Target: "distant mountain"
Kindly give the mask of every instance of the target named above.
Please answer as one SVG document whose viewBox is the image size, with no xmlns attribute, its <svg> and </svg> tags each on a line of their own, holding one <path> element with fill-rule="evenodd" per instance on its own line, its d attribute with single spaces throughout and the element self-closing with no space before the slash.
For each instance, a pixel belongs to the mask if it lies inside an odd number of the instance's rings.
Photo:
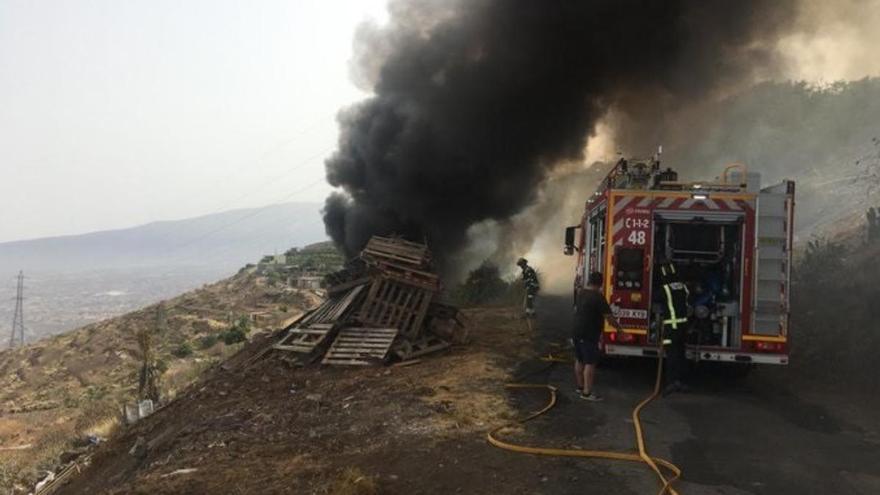
<svg viewBox="0 0 880 495">
<path fill-rule="evenodd" d="M 286 203 L 257 208 L 235 210 L 182 220 L 156 222 L 131 228 L 76 235 L 0 243 L 0 347 L 5 347 L 10 335 L 15 293 L 13 275 L 22 269 L 25 273 L 25 339 L 30 342 L 77 327 L 129 312 L 233 274 L 246 263 L 258 261 L 265 254 L 281 253 L 292 247 L 302 247 L 326 239 L 317 203 Z"/>
<path fill-rule="evenodd" d="M 301 246 L 326 239 L 318 203 L 283 203 L 258 208 L 234 210 L 182 220 L 154 222 L 136 227 L 83 234 L 0 243 L 0 274 L 7 274 L 20 270 L 31 271 L 76 272 L 93 270 L 159 267 L 166 269 L 181 266 L 216 269 L 220 272 L 238 268 L 248 262 L 257 260 L 261 255 L 284 251 L 292 246 Z"/>
</svg>

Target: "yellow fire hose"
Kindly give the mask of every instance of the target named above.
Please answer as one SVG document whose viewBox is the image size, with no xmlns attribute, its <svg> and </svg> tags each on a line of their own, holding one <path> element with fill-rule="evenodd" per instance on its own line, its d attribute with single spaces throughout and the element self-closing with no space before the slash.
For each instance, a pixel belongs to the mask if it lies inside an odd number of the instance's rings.
<svg viewBox="0 0 880 495">
<path fill-rule="evenodd" d="M 643 408 L 657 397 L 660 393 L 662 377 L 663 352 L 658 352 L 658 364 L 655 384 L 652 393 L 635 406 L 631 415 L 635 430 L 638 453 L 633 453 L 593 450 L 538 447 L 515 444 L 499 439 L 497 434 L 502 430 L 510 428 L 518 424 L 523 424 L 540 416 L 552 409 L 556 403 L 556 388 L 546 384 L 525 384 L 517 383 L 507 384 L 505 388 L 526 389 L 544 389 L 550 392 L 550 400 L 543 408 L 521 419 L 502 425 L 488 432 L 487 437 L 489 443 L 496 447 L 515 452 L 531 454 L 564 457 L 598 458 L 634 462 L 640 462 L 648 465 L 657 476 L 662 484 L 659 495 L 667 494 L 678 495 L 677 491 L 670 485 L 681 477 L 681 470 L 675 465 L 669 461 L 652 456 L 648 453 L 640 420 L 640 414 Z M 544 361 L 557 362 L 566 361 L 552 356 L 540 358 Z M 665 468 L 672 476 L 665 475 L 660 467 Z"/>
</svg>

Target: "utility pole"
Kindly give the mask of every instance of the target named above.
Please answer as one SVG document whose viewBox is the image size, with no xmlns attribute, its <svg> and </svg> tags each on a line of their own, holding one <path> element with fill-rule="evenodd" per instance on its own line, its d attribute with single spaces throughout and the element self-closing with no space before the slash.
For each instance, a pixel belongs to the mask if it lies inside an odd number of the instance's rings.
<svg viewBox="0 0 880 495">
<path fill-rule="evenodd" d="M 24 346 L 24 328 L 23 305 L 24 276 L 22 271 L 20 271 L 16 278 L 17 278 L 16 302 L 13 319 L 11 337 L 10 335 L 9 347 L 12 348 L 16 346 L 16 334 L 18 334 L 18 339 L 19 345 Z"/>
</svg>

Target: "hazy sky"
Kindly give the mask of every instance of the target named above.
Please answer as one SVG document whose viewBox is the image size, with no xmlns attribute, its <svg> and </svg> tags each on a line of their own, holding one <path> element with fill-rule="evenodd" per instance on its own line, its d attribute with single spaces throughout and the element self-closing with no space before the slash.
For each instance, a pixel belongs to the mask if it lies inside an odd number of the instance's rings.
<svg viewBox="0 0 880 495">
<path fill-rule="evenodd" d="M 364 19 L 385 22 L 385 0 L 203 0 L 104 0 L 98 1 L 0 0 L 0 242 L 4 241 L 130 226 L 155 220 L 182 218 L 221 210 L 296 200 L 322 201 L 330 188 L 323 181 L 323 158 L 335 148 L 337 130 L 335 115 L 340 107 L 365 96 L 350 83 L 348 68 L 354 29 Z"/>
<path fill-rule="evenodd" d="M 223 210 L 296 200 L 322 201 L 330 188 L 323 181 L 323 159 L 335 148 L 337 132 L 335 115 L 339 108 L 365 96 L 351 84 L 348 69 L 354 30 L 362 20 L 386 21 L 384 0 L 0 0 L 0 241 L 131 226 L 156 220 L 184 218 Z M 779 50 L 786 56 L 788 77 L 823 82 L 880 74 L 880 59 L 875 52 L 880 40 L 880 0 L 801 0 L 801 27 L 779 42 Z"/>
</svg>

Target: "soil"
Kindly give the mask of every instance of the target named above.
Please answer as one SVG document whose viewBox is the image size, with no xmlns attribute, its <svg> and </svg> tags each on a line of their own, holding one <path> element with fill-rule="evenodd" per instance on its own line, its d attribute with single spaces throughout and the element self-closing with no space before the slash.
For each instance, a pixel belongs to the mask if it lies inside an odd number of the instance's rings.
<svg viewBox="0 0 880 495">
<path fill-rule="evenodd" d="M 56 471 L 60 455 L 72 449 L 88 435 L 106 436 L 112 432 L 122 403 L 133 403 L 136 397 L 140 359 L 135 337 L 137 329 L 157 327 L 158 304 L 117 317 L 102 321 L 19 348 L 0 351 L 0 493 L 25 493 L 49 471 Z M 230 326 L 229 317 L 247 315 L 252 317 L 252 335 L 281 327 L 321 300 L 313 291 L 285 289 L 268 285 L 266 279 L 244 270 L 235 276 L 181 295 L 163 303 L 166 316 L 165 330 L 156 339 L 155 353 L 167 367 L 161 382 L 163 397 L 173 396 L 200 376 L 202 370 L 238 350 L 242 344 L 225 345 L 221 340 L 209 346 L 201 345 L 202 339 L 210 336 L 215 339 Z M 191 355 L 175 355 L 175 349 L 184 344 L 189 347 Z"/>
<path fill-rule="evenodd" d="M 659 488 L 653 474 L 639 464 L 529 456 L 500 450 L 486 443 L 486 430 L 544 405 L 546 394 L 539 391 L 506 391 L 502 385 L 511 380 L 559 385 L 559 404 L 547 414 L 507 434 L 506 438 L 532 445 L 633 451 L 634 441 L 629 411 L 649 391 L 655 377 L 651 360 L 609 361 L 600 370 L 597 383 L 606 400 L 597 404 L 576 399 L 568 365 L 550 365 L 535 358 L 550 351 L 564 355 L 569 298 L 543 298 L 536 330 L 529 330 L 513 308 L 469 309 L 471 342 L 405 367 L 292 367 L 278 351 L 248 366 L 248 357 L 258 352 L 267 341 L 256 341 L 150 417 L 120 433 L 95 453 L 90 466 L 57 493 L 69 494 L 174 493 L 445 494 L 449 493 L 572 494 L 578 493 L 629 494 L 656 493 Z M 867 494 L 880 493 L 880 429 L 875 416 L 839 397 L 813 396 L 780 370 L 754 373 L 745 380 L 711 366 L 695 369 L 690 393 L 674 395 L 651 404 L 643 415 L 649 449 L 655 455 L 672 460 L 685 471 L 677 489 L 687 494 Z"/>
</svg>

